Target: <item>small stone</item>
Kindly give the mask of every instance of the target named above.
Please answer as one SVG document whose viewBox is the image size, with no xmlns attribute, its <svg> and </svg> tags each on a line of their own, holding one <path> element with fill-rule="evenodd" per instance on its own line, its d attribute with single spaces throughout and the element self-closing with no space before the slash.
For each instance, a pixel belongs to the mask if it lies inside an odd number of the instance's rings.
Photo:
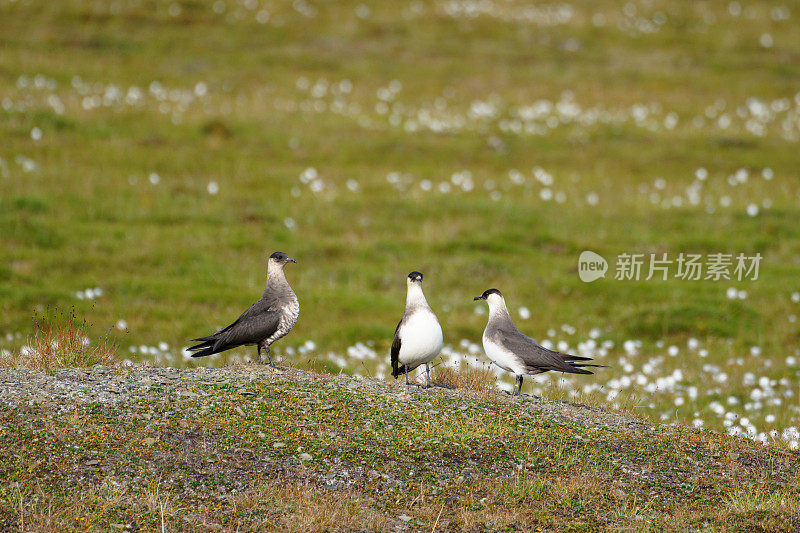
<svg viewBox="0 0 800 533">
<path fill-rule="evenodd" d="M 255 396 L 256 394 L 255 392 L 245 389 L 240 389 L 237 391 L 240 395 L 245 396 Z"/>
<path fill-rule="evenodd" d="M 90 460 L 85 463 L 88 466 L 95 466 L 99 464 L 101 462 L 98 460 Z"/>
<path fill-rule="evenodd" d="M 245 416 L 245 412 L 240 408 L 242 407 L 236 406 L 235 411 L 241 416 Z"/>
<path fill-rule="evenodd" d="M 286 443 L 280 442 L 274 442 L 273 444 L 273 448 L 277 449 L 286 447 Z"/>
<path fill-rule="evenodd" d="M 398 516 L 399 520 L 400 520 L 407 523 L 411 521 L 412 517 L 409 516 L 405 514 L 402 514 Z"/>
<path fill-rule="evenodd" d="M 328 411 L 334 409 L 334 406 L 332 405 L 325 405 L 320 408 L 321 411 Z"/>
<path fill-rule="evenodd" d="M 154 445 L 156 443 L 156 439 L 151 437 L 148 437 L 143 440 L 143 444 L 150 446 Z"/>
<path fill-rule="evenodd" d="M 259 432 L 257 435 L 258 437 L 263 439 L 264 438 L 266 437 L 266 434 L 262 432 Z"/>
<path fill-rule="evenodd" d="M 299 458 L 303 461 L 309 461 L 313 459 L 313 457 L 311 454 L 307 453 L 301 453 L 299 456 Z"/>
</svg>

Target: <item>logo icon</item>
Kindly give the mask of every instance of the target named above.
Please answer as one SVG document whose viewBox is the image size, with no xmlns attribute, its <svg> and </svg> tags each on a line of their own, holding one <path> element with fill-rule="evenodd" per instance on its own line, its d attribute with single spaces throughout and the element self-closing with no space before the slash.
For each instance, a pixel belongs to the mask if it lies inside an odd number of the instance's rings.
<svg viewBox="0 0 800 533">
<path fill-rule="evenodd" d="M 578 271 L 581 281 L 586 282 L 591 282 L 605 276 L 608 269 L 608 262 L 601 256 L 594 252 L 586 250 L 580 254 L 578 264 Z"/>
</svg>

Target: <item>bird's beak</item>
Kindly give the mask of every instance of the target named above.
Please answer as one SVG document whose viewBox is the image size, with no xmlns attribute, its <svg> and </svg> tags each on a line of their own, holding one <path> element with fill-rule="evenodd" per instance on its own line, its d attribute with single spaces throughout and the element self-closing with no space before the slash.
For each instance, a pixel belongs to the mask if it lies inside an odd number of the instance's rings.
<svg viewBox="0 0 800 533">
<path fill-rule="evenodd" d="M 477 296 L 472 299 L 475 301 L 480 300 L 484 299 L 483 298 L 482 294 L 481 296 Z"/>
<path fill-rule="evenodd" d="M 296 260 L 292 258 L 288 258 L 287 261 L 288 262 L 297 263 L 297 261 Z"/>
</svg>

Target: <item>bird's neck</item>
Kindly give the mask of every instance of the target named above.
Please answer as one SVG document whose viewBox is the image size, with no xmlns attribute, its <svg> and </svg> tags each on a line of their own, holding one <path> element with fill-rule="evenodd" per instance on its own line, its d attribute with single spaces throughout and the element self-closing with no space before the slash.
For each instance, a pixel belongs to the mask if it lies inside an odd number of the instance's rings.
<svg viewBox="0 0 800 533">
<path fill-rule="evenodd" d="M 421 286 L 414 284 L 408 286 L 407 293 L 406 304 L 406 308 L 412 308 L 421 306 L 428 307 L 428 304 L 423 293 Z"/>
<path fill-rule="evenodd" d="M 513 321 L 504 303 L 497 304 L 489 304 L 489 321 L 493 321 L 498 320 L 511 322 L 513 325 Z"/>
<path fill-rule="evenodd" d="M 270 289 L 268 288 L 277 284 L 287 284 L 283 269 L 281 266 L 269 264 L 267 271 L 267 277 L 265 290 L 265 294 Z"/>
</svg>

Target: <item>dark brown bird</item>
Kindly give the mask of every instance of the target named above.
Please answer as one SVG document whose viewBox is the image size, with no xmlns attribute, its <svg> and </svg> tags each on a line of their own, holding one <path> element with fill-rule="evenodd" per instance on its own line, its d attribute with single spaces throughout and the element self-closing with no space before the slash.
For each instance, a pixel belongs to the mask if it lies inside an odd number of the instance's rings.
<svg viewBox="0 0 800 533">
<path fill-rule="evenodd" d="M 187 349 L 193 352 L 192 357 L 202 357 L 228 350 L 243 345 L 257 345 L 259 363 L 264 361 L 260 352 L 265 349 L 269 364 L 273 365 L 270 354 L 270 345 L 290 332 L 298 320 L 299 312 L 299 300 L 284 276 L 284 265 L 297 262 L 283 252 L 274 252 L 268 259 L 267 277 L 265 289 L 262 297 L 241 314 L 239 318 L 231 324 L 211 335 L 194 339 L 201 342 Z"/>
</svg>

